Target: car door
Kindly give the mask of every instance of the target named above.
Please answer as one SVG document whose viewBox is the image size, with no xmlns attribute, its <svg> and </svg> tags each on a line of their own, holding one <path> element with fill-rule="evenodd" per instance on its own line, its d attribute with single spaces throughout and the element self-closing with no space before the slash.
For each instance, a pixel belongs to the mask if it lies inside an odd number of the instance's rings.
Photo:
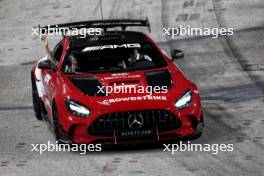
<svg viewBox="0 0 264 176">
<path fill-rule="evenodd" d="M 46 97 L 49 102 L 50 107 L 51 109 L 51 106 L 53 95 L 56 91 L 56 79 L 57 81 L 56 75 L 58 70 L 56 69 L 57 70 L 48 69 L 44 69 L 43 72 L 43 80 L 44 88 L 46 93 Z M 63 46 L 60 42 L 54 49 L 52 54 L 53 58 L 53 64 L 57 65 L 57 62 L 58 64 L 62 55 L 63 50 Z"/>
</svg>

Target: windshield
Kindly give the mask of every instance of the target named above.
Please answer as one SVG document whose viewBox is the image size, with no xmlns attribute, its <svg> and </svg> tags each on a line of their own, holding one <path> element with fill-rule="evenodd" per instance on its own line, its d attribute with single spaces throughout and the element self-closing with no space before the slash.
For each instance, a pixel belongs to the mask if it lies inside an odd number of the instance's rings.
<svg viewBox="0 0 264 176">
<path fill-rule="evenodd" d="M 144 69 L 157 68 L 163 67 L 167 65 L 166 61 L 162 57 L 158 51 L 149 43 L 137 43 L 117 44 L 93 46 L 71 50 L 67 55 L 64 61 L 64 65 L 63 69 L 65 73 L 78 73 L 105 72 L 109 72 L 124 71 Z"/>
</svg>

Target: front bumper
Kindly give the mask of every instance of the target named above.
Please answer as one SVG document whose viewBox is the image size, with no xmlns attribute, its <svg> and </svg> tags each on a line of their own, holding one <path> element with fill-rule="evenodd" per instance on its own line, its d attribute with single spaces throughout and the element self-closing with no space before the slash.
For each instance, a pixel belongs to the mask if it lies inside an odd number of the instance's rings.
<svg viewBox="0 0 264 176">
<path fill-rule="evenodd" d="M 150 105 L 138 105 L 134 104 L 123 108 L 116 106 L 112 106 L 106 107 L 100 106 L 95 110 L 91 109 L 91 115 L 87 118 L 81 118 L 70 114 L 63 103 L 59 104 L 59 119 L 62 130 L 71 142 L 76 143 L 90 143 L 113 144 L 141 143 L 165 141 L 178 139 L 181 137 L 193 136 L 203 132 L 203 116 L 199 95 L 194 93 L 191 105 L 185 109 L 179 110 L 175 109 L 174 104 L 167 106 L 162 105 L 162 103 L 158 103 Z M 158 114 L 158 111 L 168 112 L 171 119 L 167 124 L 157 124 L 157 122 L 153 123 L 144 119 L 144 123 L 148 123 L 148 126 L 143 126 L 137 129 L 128 129 L 127 119 L 119 121 L 124 116 L 129 116 L 128 112 L 142 112 L 142 116 L 150 116 L 151 120 L 158 118 L 163 115 Z M 136 133 L 141 135 L 124 136 L 119 134 L 120 130 L 129 130 L 126 132 L 137 131 Z M 97 129 L 95 124 L 100 119 L 107 119 L 103 122 L 105 126 Z M 142 135 L 139 130 L 151 130 L 151 134 Z M 126 124 L 116 129 L 117 125 L 119 127 L 121 123 Z M 179 125 L 170 126 L 171 124 L 179 123 Z M 116 114 L 120 114 L 115 118 L 111 118 Z M 154 115 L 149 115 L 154 111 L 155 111 Z M 100 129 L 102 129 L 103 133 L 99 133 Z M 116 126 L 112 125 L 116 122 Z M 110 122 L 105 121 L 110 119 Z"/>
<path fill-rule="evenodd" d="M 67 130 L 63 129 L 70 142 L 75 143 L 98 143 L 106 145 L 118 144 L 122 144 L 158 142 L 174 140 L 184 137 L 188 137 L 196 135 L 203 132 L 203 115 L 200 109 L 196 111 L 191 111 L 187 108 L 179 113 L 173 109 L 169 110 L 163 110 L 172 114 L 171 118 L 178 119 L 172 121 L 180 124 L 173 127 L 167 128 L 158 128 L 161 126 L 157 126 L 157 123 L 149 124 L 150 126 L 153 125 L 152 128 L 147 128 L 143 127 L 138 129 L 127 129 L 129 133 L 134 131 L 134 135 L 122 136 L 119 133 L 121 128 L 119 129 L 112 128 L 108 125 L 114 122 L 101 122 L 105 125 L 102 129 L 106 128 L 110 131 L 105 130 L 100 133 L 98 131 L 95 131 L 96 120 L 106 117 L 102 116 L 95 118 L 90 118 L 89 120 L 77 118 L 75 117 L 63 118 L 64 120 L 61 126 L 67 124 L 69 128 Z M 147 131 L 146 135 L 144 130 L 151 130 L 151 132 Z M 149 111 L 154 111 L 153 109 Z M 67 121 L 65 124 L 65 120 Z M 142 136 L 142 132 L 144 133 Z"/>
</svg>

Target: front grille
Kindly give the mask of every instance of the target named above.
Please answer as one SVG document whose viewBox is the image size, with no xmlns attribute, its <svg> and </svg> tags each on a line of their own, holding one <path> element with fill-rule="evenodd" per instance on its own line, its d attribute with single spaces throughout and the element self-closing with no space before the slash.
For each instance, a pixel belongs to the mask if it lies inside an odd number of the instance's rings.
<svg viewBox="0 0 264 176">
<path fill-rule="evenodd" d="M 143 110 L 139 111 L 119 112 L 116 113 L 106 114 L 98 118 L 90 125 L 88 129 L 88 133 L 89 135 L 98 136 L 113 136 L 119 132 L 128 130 L 131 131 L 136 130 L 132 128 L 128 121 L 135 115 L 141 117 L 139 118 L 143 119 L 143 125 L 136 129 L 137 130 L 142 130 L 146 129 L 151 130 L 157 130 L 160 132 L 176 129 L 180 127 L 180 120 L 176 117 L 170 111 L 164 110 Z"/>
</svg>

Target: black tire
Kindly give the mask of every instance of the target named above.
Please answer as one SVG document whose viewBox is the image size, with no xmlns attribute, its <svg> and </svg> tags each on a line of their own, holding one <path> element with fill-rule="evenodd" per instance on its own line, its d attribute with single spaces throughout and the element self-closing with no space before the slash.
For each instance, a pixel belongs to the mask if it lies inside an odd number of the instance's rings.
<svg viewBox="0 0 264 176">
<path fill-rule="evenodd" d="M 39 97 L 37 90 L 35 79 L 32 73 L 31 74 L 32 91 L 32 99 L 33 107 L 35 114 L 36 119 L 41 120 L 43 119 L 42 114 L 41 99 Z"/>
<path fill-rule="evenodd" d="M 202 122 L 202 132 L 201 130 L 197 133 L 189 137 L 190 140 L 194 140 L 200 138 L 202 135 L 204 131 L 204 127 L 205 125 L 203 115 L 202 118 L 200 122 Z"/>
<path fill-rule="evenodd" d="M 62 129 L 59 121 L 59 117 L 56 104 L 54 102 L 52 108 L 53 124 L 53 129 L 55 136 L 55 138 L 58 144 L 72 144 L 72 142 L 69 137 L 64 133 Z"/>
<path fill-rule="evenodd" d="M 196 134 L 190 137 L 189 136 L 189 140 L 194 140 L 200 138 L 202 136 L 203 132 Z"/>
<path fill-rule="evenodd" d="M 185 137 L 185 140 L 194 140 L 200 138 L 202 136 L 203 132 L 199 132 L 199 133 L 189 136 Z M 204 127 L 204 123 L 203 121 L 203 125 Z"/>
<path fill-rule="evenodd" d="M 194 134 L 189 136 L 185 136 L 181 138 L 179 139 L 183 141 L 188 141 L 195 140 L 201 137 L 203 133 L 201 132 L 202 133 Z"/>
<path fill-rule="evenodd" d="M 57 141 L 59 142 L 61 138 L 61 130 L 59 120 L 58 114 L 57 107 L 54 103 L 52 107 L 53 124 L 53 128 L 55 135 L 56 141 Z"/>
</svg>

